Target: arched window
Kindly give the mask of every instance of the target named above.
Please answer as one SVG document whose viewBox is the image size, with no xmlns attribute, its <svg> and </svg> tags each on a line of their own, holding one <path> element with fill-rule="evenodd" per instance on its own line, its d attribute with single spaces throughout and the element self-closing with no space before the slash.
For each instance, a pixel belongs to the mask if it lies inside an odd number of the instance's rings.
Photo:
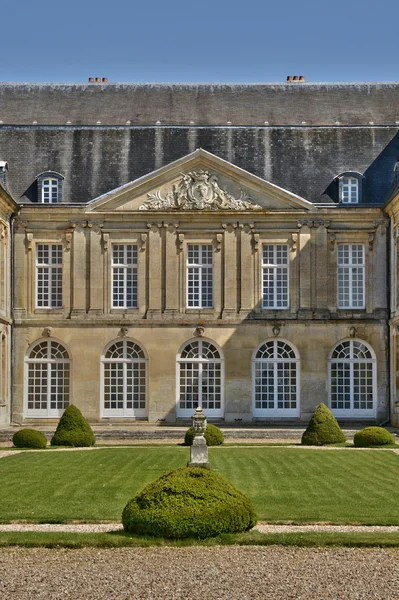
<svg viewBox="0 0 399 600">
<path fill-rule="evenodd" d="M 191 417 L 198 406 L 202 407 L 205 415 L 209 417 L 223 417 L 223 388 L 224 384 L 223 361 L 221 352 L 213 342 L 202 339 L 196 339 L 186 343 L 178 354 L 177 391 L 178 395 L 177 402 L 177 417 Z"/>
<path fill-rule="evenodd" d="M 59 417 L 69 404 L 70 398 L 70 358 L 67 350 L 62 344 L 53 340 L 45 340 L 37 343 L 29 350 L 25 363 L 26 367 L 26 417 Z"/>
<path fill-rule="evenodd" d="M 353 171 L 347 171 L 339 174 L 334 181 L 338 183 L 338 199 L 341 204 L 357 204 L 362 202 L 363 189 L 365 177 L 361 173 Z"/>
<path fill-rule="evenodd" d="M 102 417 L 146 417 L 147 359 L 144 351 L 135 341 L 125 339 L 112 342 L 106 347 L 101 360 L 102 384 Z"/>
<path fill-rule="evenodd" d="M 329 379 L 330 407 L 335 416 L 352 418 L 361 417 L 375 417 L 376 377 L 376 362 L 374 352 L 368 344 L 359 340 L 351 339 L 339 343 L 333 348 L 329 361 Z"/>
<path fill-rule="evenodd" d="M 39 203 L 53 204 L 62 202 L 63 182 L 64 178 L 63 175 L 53 171 L 47 171 L 36 176 L 38 191 L 37 199 Z"/>
<path fill-rule="evenodd" d="M 258 417 L 266 416 L 275 417 L 294 417 L 299 416 L 299 378 L 300 364 L 298 352 L 288 343 L 282 340 L 273 339 L 265 342 L 254 352 L 252 377 L 253 383 L 253 416 Z"/>
</svg>

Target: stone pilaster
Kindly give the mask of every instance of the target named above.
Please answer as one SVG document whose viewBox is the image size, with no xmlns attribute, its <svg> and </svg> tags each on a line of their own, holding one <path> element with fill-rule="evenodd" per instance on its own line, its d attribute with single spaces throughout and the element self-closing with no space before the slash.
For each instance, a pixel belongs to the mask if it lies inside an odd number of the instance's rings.
<svg viewBox="0 0 399 600">
<path fill-rule="evenodd" d="M 244 224 L 241 230 L 241 251 L 240 255 L 241 267 L 241 283 L 240 306 L 240 312 L 244 316 L 251 312 L 254 307 L 254 265 L 252 245 L 252 234 L 253 224 Z"/>
<path fill-rule="evenodd" d="M 89 221 L 88 225 L 90 244 L 90 285 L 89 308 L 89 313 L 101 314 L 104 308 L 103 301 L 103 290 L 104 286 L 103 273 L 103 261 L 101 243 L 101 233 L 102 223 L 95 222 L 91 223 Z"/>
<path fill-rule="evenodd" d="M 72 284 L 72 306 L 71 317 L 78 317 L 86 313 L 87 301 L 87 286 L 86 249 L 86 221 L 73 223 L 72 255 L 72 271 L 73 275 Z"/>
<path fill-rule="evenodd" d="M 227 224 L 223 224 L 224 231 L 224 295 L 223 318 L 236 317 L 237 313 L 237 242 L 236 233 L 237 223 L 229 223 Z"/>
<path fill-rule="evenodd" d="M 177 229 L 179 225 L 178 223 L 169 223 L 164 225 L 165 229 L 165 235 L 166 239 L 165 244 L 165 305 L 164 312 L 171 315 L 179 312 L 179 256 L 177 244 Z"/>
<path fill-rule="evenodd" d="M 306 221 L 299 224 L 300 229 L 299 236 L 300 279 L 299 283 L 300 295 L 300 300 L 299 317 L 308 318 L 312 316 L 311 295 L 311 228 L 314 223 Z"/>
<path fill-rule="evenodd" d="M 155 318 L 160 317 L 162 308 L 162 242 L 161 233 L 162 223 L 148 223 L 149 232 L 148 237 L 148 286 L 148 303 L 147 318 Z"/>
<path fill-rule="evenodd" d="M 24 319 L 26 315 L 27 301 L 26 291 L 27 283 L 27 244 L 25 230 L 27 223 L 23 221 L 16 220 L 15 224 L 14 237 L 14 259 L 15 263 L 14 282 L 14 315 L 16 320 Z"/>
</svg>

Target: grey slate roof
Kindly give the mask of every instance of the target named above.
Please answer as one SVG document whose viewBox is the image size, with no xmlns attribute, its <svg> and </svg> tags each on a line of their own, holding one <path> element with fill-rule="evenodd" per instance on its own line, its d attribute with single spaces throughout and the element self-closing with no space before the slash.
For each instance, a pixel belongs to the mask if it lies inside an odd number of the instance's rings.
<svg viewBox="0 0 399 600">
<path fill-rule="evenodd" d="M 261 126 L 266 120 L 271 125 L 302 125 L 304 120 L 310 126 L 335 125 L 337 121 L 344 125 L 368 125 L 371 120 L 377 125 L 399 125 L 399 83 L 318 83 L 274 84 L 141 84 L 137 83 L 99 84 L 25 84 L 1 83 L 0 88 L 0 120 L 5 124 L 32 124 L 34 120 L 40 125 L 65 125 L 68 120 L 74 125 L 95 125 L 99 121 L 104 125 L 125 125 L 128 119 L 132 125 L 154 125 L 158 120 L 164 125 L 189 125 L 192 120 L 196 126 L 222 126 L 229 121 L 236 126 Z"/>
<path fill-rule="evenodd" d="M 394 177 L 393 168 L 399 156 L 399 84 L 267 84 L 263 85 L 169 84 L 0 84 L 0 151 L 0 159 L 8 162 L 8 188 L 17 201 L 36 200 L 36 175 L 49 169 L 64 175 L 63 202 L 85 202 L 152 171 L 201 147 L 240 167 L 313 202 L 336 202 L 338 189 L 333 177 L 344 171 L 357 171 L 365 175 L 364 198 L 365 203 L 382 204 L 391 188 Z"/>
</svg>

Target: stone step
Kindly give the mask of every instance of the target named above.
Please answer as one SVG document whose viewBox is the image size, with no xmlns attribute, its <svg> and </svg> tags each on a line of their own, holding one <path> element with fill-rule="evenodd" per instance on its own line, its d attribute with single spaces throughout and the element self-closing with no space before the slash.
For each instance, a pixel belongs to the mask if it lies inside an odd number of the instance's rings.
<svg viewBox="0 0 399 600">
<path fill-rule="evenodd" d="M 98 441 L 105 440 L 141 440 L 145 441 L 158 440 L 175 440 L 180 439 L 183 441 L 187 426 L 152 426 L 148 425 L 120 427 L 115 425 L 106 427 L 98 426 L 93 426 L 93 430 Z M 235 427 L 221 426 L 225 439 L 228 440 L 240 439 L 249 441 L 254 439 L 263 440 L 295 440 L 300 441 L 302 434 L 305 429 L 305 425 L 301 426 L 280 428 L 278 427 L 261 427 L 257 426 L 245 427 Z M 0 430 L 0 442 L 10 441 L 15 432 L 21 427 L 7 427 Z M 347 438 L 352 439 L 354 434 L 365 426 L 364 423 L 356 426 L 342 428 Z M 41 430 L 49 440 L 55 432 L 55 426 L 36 427 L 29 425 L 29 428 Z M 399 429 L 387 427 L 395 436 L 399 438 Z"/>
</svg>

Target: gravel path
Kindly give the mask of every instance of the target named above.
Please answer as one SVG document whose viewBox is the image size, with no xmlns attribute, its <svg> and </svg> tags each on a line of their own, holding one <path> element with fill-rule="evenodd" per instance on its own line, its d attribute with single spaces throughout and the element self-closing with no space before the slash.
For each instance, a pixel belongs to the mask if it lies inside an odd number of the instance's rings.
<svg viewBox="0 0 399 600">
<path fill-rule="evenodd" d="M 84 549 L 78 550 L 9 548 L 0 550 L 0 596 L 1 600 L 167 600 L 256 600 L 260 599 L 281 600 L 301 599 L 306 600 L 390 600 L 399 598 L 399 549 L 312 549 L 272 546 L 267 548 L 251 547 L 116 549 Z"/>
</svg>

